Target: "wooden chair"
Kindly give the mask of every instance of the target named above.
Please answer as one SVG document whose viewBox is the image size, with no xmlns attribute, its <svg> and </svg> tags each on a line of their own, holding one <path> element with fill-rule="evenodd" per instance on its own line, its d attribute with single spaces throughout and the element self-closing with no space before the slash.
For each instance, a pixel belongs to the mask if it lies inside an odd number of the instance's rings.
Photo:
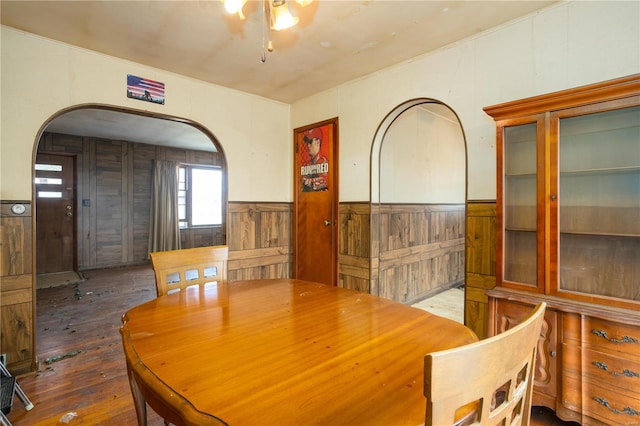
<svg viewBox="0 0 640 426">
<path fill-rule="evenodd" d="M 156 289 L 158 297 L 194 286 L 201 288 L 210 283 L 220 283 L 227 280 L 227 272 L 228 246 L 211 246 L 149 253 L 155 275 Z M 146 425 L 146 404 L 150 405 L 164 420 L 164 425 L 199 424 L 210 424 L 219 425 L 225 423 L 218 419 L 209 417 L 196 411 L 190 404 L 167 389 L 158 381 L 149 386 L 143 386 L 144 381 L 139 380 L 140 376 L 149 378 L 151 373 L 142 365 L 130 344 L 128 337 L 121 328 L 125 353 L 127 361 L 127 369 L 139 425 Z M 196 423 L 192 421 L 198 419 Z"/>
<path fill-rule="evenodd" d="M 546 307 L 546 303 L 540 303 L 522 323 L 500 334 L 471 344 L 447 350 L 432 353 L 425 355 L 425 368 L 424 393 L 427 399 L 425 424 L 437 426 L 458 424 L 493 425 L 529 425 L 537 345 L 539 341 Z"/>
<path fill-rule="evenodd" d="M 208 283 L 215 282 L 226 282 L 227 276 L 228 246 L 212 246 L 150 253 L 151 263 L 155 273 L 157 295 L 161 296 L 176 291 L 181 291 L 191 286 L 203 286 Z"/>
</svg>

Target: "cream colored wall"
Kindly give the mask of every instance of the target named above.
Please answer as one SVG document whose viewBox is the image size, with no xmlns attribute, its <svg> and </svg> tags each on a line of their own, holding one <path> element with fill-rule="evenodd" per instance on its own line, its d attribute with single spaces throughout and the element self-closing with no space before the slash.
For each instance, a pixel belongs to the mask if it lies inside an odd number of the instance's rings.
<svg viewBox="0 0 640 426">
<path fill-rule="evenodd" d="M 379 198 L 382 203 L 465 203 L 465 164 L 464 139 L 457 119 L 442 104 L 428 107 L 415 106 L 402 113 L 392 124 L 385 135 L 380 158 L 380 194 Z"/>
<path fill-rule="evenodd" d="M 492 119 L 482 111 L 485 106 L 610 79 L 640 72 L 640 1 L 574 1 L 560 4 L 436 51 L 302 100 L 292 105 L 292 124 L 294 128 L 332 117 L 339 117 L 340 143 L 340 201 L 356 201 L 369 200 L 370 153 L 377 126 L 390 111 L 407 100 L 424 97 L 437 99 L 448 105 L 458 114 L 466 135 L 468 155 L 468 199 L 496 199 L 495 129 Z"/>
<path fill-rule="evenodd" d="M 99 103 L 166 114 L 199 122 L 216 136 L 224 149 L 229 169 L 229 201 L 290 201 L 292 148 L 289 114 L 291 106 L 217 86 L 20 32 L 3 26 L 0 37 L 1 49 L 0 198 L 4 200 L 30 200 L 33 150 L 40 129 L 54 114 L 64 108 L 87 103 Z M 166 105 L 159 105 L 126 98 L 126 79 L 127 73 L 165 82 Z"/>
<path fill-rule="evenodd" d="M 460 117 L 467 138 L 469 177 L 468 199 L 495 199 L 495 141 L 493 121 L 481 110 L 485 106 L 640 72 L 640 1 L 575 1 L 561 4 L 423 56 L 312 96 L 290 106 L 30 35 L 3 27 L 0 36 L 1 50 L 0 199 L 31 199 L 31 167 L 34 142 L 42 125 L 54 114 L 64 108 L 85 103 L 100 103 L 156 112 L 194 120 L 208 128 L 221 142 L 229 164 L 229 199 L 245 201 L 292 201 L 291 167 L 292 157 L 291 129 L 333 117 L 339 117 L 340 143 L 340 201 L 369 201 L 370 153 L 376 128 L 386 114 L 405 101 L 421 97 L 433 98 L 448 104 Z M 135 74 L 166 83 L 166 104 L 162 106 L 125 98 L 126 74 Z"/>
</svg>

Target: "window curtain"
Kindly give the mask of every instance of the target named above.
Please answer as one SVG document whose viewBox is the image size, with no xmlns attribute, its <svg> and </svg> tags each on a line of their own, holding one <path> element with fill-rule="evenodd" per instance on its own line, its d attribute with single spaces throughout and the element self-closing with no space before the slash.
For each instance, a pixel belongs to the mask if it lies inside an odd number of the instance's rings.
<svg viewBox="0 0 640 426">
<path fill-rule="evenodd" d="M 180 240 L 178 206 L 178 164 L 175 162 L 167 161 L 153 160 L 152 171 L 151 204 L 149 239 L 149 252 L 172 250 L 180 249 Z"/>
</svg>

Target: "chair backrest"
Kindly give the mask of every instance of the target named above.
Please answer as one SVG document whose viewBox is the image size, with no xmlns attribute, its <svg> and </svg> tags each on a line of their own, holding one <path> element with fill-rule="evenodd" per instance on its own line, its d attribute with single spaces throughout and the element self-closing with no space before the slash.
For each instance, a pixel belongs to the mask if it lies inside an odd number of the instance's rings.
<svg viewBox="0 0 640 426">
<path fill-rule="evenodd" d="M 464 424 L 497 425 L 529 425 L 535 369 L 536 350 L 540 337 L 546 304 L 541 302 L 524 321 L 514 327 L 495 336 L 467 345 L 425 355 L 425 370 L 424 393 L 427 399 L 427 405 L 425 425 L 455 425 L 467 411 Z"/>
<path fill-rule="evenodd" d="M 201 286 L 214 282 L 220 283 L 226 281 L 227 275 L 228 246 L 212 246 L 150 253 L 151 262 L 155 275 L 157 295 L 161 296 L 176 291 L 181 291 L 191 286 Z"/>
</svg>

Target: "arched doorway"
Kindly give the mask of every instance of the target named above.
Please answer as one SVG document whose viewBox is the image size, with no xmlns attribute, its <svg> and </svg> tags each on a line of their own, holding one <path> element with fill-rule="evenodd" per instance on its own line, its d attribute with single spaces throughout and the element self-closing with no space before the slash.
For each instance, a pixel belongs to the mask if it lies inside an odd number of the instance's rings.
<svg viewBox="0 0 640 426">
<path fill-rule="evenodd" d="M 42 125 L 33 150 L 34 178 L 32 200 L 35 207 L 34 248 L 35 269 L 34 278 L 36 289 L 59 284 L 66 285 L 65 279 L 56 277 L 40 285 L 41 258 L 62 249 L 62 243 L 56 242 L 45 251 L 43 245 L 50 235 L 61 234 L 61 220 L 51 220 L 50 206 L 41 208 L 40 190 L 46 186 L 50 187 L 49 192 L 67 192 L 71 195 L 64 200 L 61 216 L 72 224 L 70 234 L 63 237 L 72 240 L 72 269 L 79 272 L 100 269 L 117 268 L 148 263 L 148 224 L 151 183 L 150 174 L 152 160 L 170 160 L 184 165 L 215 168 L 221 171 L 221 204 L 220 223 L 209 227 L 202 226 L 182 229 L 181 236 L 188 244 L 182 246 L 226 244 L 227 169 L 225 156 L 221 145 L 210 131 L 201 125 L 186 119 L 104 105 L 86 104 L 61 110 Z M 61 158 L 74 169 L 68 182 L 61 182 L 49 177 L 39 180 L 38 158 Z M 43 227 L 53 231 L 39 238 Z M 35 353 L 39 355 L 40 351 L 37 344 Z"/>
<path fill-rule="evenodd" d="M 410 304 L 456 286 L 464 285 L 465 267 L 465 207 L 467 190 L 466 179 L 467 172 L 466 145 L 463 128 L 455 112 L 445 104 L 435 99 L 419 98 L 402 103 L 392 110 L 382 121 L 378 128 L 372 145 L 371 162 L 371 282 L 371 292 L 383 297 Z"/>
</svg>

